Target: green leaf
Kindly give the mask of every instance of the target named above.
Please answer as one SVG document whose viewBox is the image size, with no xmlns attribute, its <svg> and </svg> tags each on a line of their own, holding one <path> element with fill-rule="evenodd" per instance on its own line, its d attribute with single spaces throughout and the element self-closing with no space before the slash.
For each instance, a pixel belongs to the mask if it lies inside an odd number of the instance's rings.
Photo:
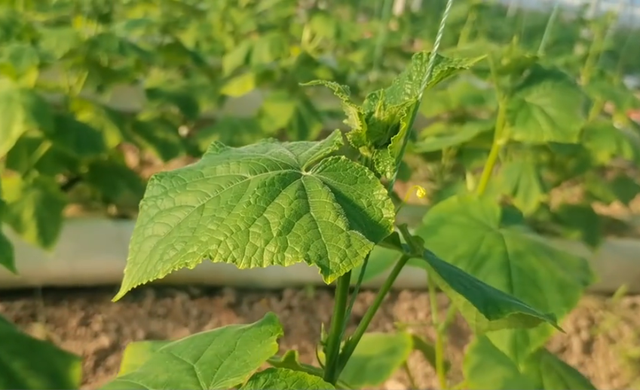
<svg viewBox="0 0 640 390">
<path fill-rule="evenodd" d="M 283 368 L 291 370 L 304 372 L 308 373 L 312 375 L 322 374 L 322 369 L 310 365 L 304 364 L 299 361 L 299 355 L 298 351 L 294 350 L 289 350 L 282 356 L 271 357 L 267 362 L 272 366 L 276 368 Z"/>
<path fill-rule="evenodd" d="M 595 248 L 600 244 L 603 238 L 603 231 L 602 222 L 599 216 L 590 204 L 583 205 L 575 204 L 561 204 L 553 213 L 554 217 L 561 225 L 562 230 L 571 238 L 576 238 L 581 240 L 590 247 Z"/>
<path fill-rule="evenodd" d="M 593 159 L 597 164 L 606 165 L 616 158 L 622 158 L 627 160 L 636 162 L 640 161 L 640 139 L 637 134 L 627 129 L 618 129 L 609 121 L 603 119 L 592 122 L 586 125 L 583 131 L 582 140 L 584 146 L 590 153 Z"/>
<path fill-rule="evenodd" d="M 63 210 L 67 202 L 67 197 L 59 188 L 54 178 L 43 176 L 38 176 L 30 180 L 25 180 L 16 176 L 3 179 L 4 198 L 7 203 L 7 210 L 4 219 L 13 229 L 17 233 L 27 242 L 48 250 L 52 249 L 58 239 L 63 223 Z"/>
<path fill-rule="evenodd" d="M 538 167 L 535 162 L 527 159 L 519 158 L 507 162 L 502 168 L 500 174 L 503 193 L 507 194 L 512 197 L 513 204 L 526 216 L 530 215 L 536 211 L 541 203 L 546 200 L 547 196 Z"/>
<path fill-rule="evenodd" d="M 353 388 L 362 388 L 382 385 L 387 380 L 397 371 L 408 358 L 413 348 L 412 339 L 410 334 L 403 332 L 395 333 L 365 333 L 345 367 L 340 376 L 340 379 L 348 384 Z"/>
<path fill-rule="evenodd" d="M 42 135 L 35 133 L 27 133 L 20 138 L 6 156 L 6 168 L 14 171 L 23 175 L 34 169 L 43 175 L 51 176 L 55 176 L 62 173 L 73 172 L 77 171 L 79 164 L 78 158 L 61 149 L 54 145 Z"/>
<path fill-rule="evenodd" d="M 268 95 L 261 107 L 259 113 L 259 120 L 263 131 L 269 134 L 274 134 L 280 130 L 285 129 L 288 135 L 288 139 L 293 141 L 304 140 L 315 140 L 319 134 L 323 127 L 323 118 L 310 99 L 303 95 L 298 96 L 292 95 L 283 91 L 276 91 Z"/>
<path fill-rule="evenodd" d="M 48 342 L 36 339 L 22 332 L 0 315 L 0 340 L 2 340 L 2 348 L 0 348 L 0 389 L 26 389 L 30 390 L 49 389 L 76 389 L 80 386 L 82 374 L 82 362 L 80 357 L 60 349 Z"/>
<path fill-rule="evenodd" d="M 523 371 L 532 377 L 536 378 L 537 384 L 536 389 L 553 390 L 564 390 L 568 389 L 577 390 L 596 390 L 596 387 L 584 376 L 577 370 L 544 348 L 536 352 L 527 362 Z"/>
<path fill-rule="evenodd" d="M 32 90 L 21 87 L 7 79 L 0 79 L 0 157 L 4 156 L 14 145 L 23 133 L 32 129 L 39 129 L 45 132 L 51 132 L 53 128 L 53 119 L 47 103 L 38 95 Z"/>
<path fill-rule="evenodd" d="M 537 387 L 534 379 L 521 372 L 517 364 L 501 351 L 485 336 L 479 336 L 470 344 L 465 355 L 463 369 L 465 380 L 469 390 L 484 390 L 488 389 L 503 390 L 511 390 L 515 389 L 530 390 L 544 390 Z"/>
<path fill-rule="evenodd" d="M 507 209 L 503 210 L 489 198 L 480 199 L 470 196 L 457 196 L 448 199 L 434 206 L 425 216 L 423 225 L 417 232 L 425 241 L 427 246 L 436 253 L 446 257 L 447 261 L 492 286 L 545 313 L 552 313 L 560 319 L 576 305 L 583 291 L 595 279 L 588 263 L 583 259 L 545 244 L 541 237 L 530 233 L 522 223 L 522 217 Z M 503 330 L 490 333 L 489 337 L 502 350 L 519 361 L 544 344 L 553 331 L 552 326 L 542 325 L 532 330 Z M 500 311 L 487 302 L 489 310 Z M 466 245 L 459 245 L 463 237 Z"/>
<path fill-rule="evenodd" d="M 255 89 L 256 85 L 256 75 L 252 72 L 248 72 L 234 77 L 227 81 L 222 87 L 220 91 L 221 94 L 231 97 L 239 97 L 244 95 Z"/>
<path fill-rule="evenodd" d="M 112 159 L 92 161 L 87 167 L 87 171 L 85 177 L 86 182 L 94 188 L 98 190 L 101 196 L 109 203 L 136 206 L 142 198 L 145 190 L 143 182 L 139 175 L 124 164 L 116 161 Z"/>
<path fill-rule="evenodd" d="M 341 275 L 359 265 L 378 242 L 391 233 L 394 216 L 394 207 L 384 188 L 369 170 L 343 157 L 327 157 L 342 146 L 341 131 L 336 131 L 324 141 L 280 143 L 272 139 L 240 148 L 231 148 L 215 141 L 199 162 L 174 171 L 158 173 L 152 177 L 140 206 L 140 213 L 133 234 L 122 287 L 114 299 L 119 299 L 130 289 L 181 268 L 192 268 L 208 257 L 213 262 L 231 263 L 242 269 L 274 265 L 287 266 L 301 261 L 318 267 L 326 283 L 330 283 Z"/>
<path fill-rule="evenodd" d="M 351 126 L 352 130 L 347 136 L 351 145 L 362 153 L 371 157 L 375 163 L 376 169 L 380 174 L 389 176 L 393 174 L 400 155 L 404 138 L 408 131 L 413 111 L 417 109 L 423 89 L 432 87 L 459 72 L 468 69 L 482 58 L 468 59 L 452 59 L 437 55 L 431 77 L 426 84 L 426 78 L 430 52 L 419 52 L 414 55 L 409 66 L 396 78 L 388 88 L 373 92 L 368 95 L 360 108 L 350 100 L 348 88 L 329 82 L 314 82 L 309 85 L 322 84 L 328 87 L 341 99 L 348 118 L 347 123 Z"/>
<path fill-rule="evenodd" d="M 251 144 L 265 137 L 265 133 L 256 119 L 252 117 L 247 117 L 223 116 L 212 125 L 198 130 L 194 136 L 194 139 L 200 150 L 205 151 L 212 142 L 217 141 L 229 146 L 237 147 Z"/>
<path fill-rule="evenodd" d="M 485 389 L 508 390 L 516 389 L 533 390 L 564 390 L 568 389 L 585 390 L 596 390 L 592 383 L 574 368 L 567 364 L 544 348 L 537 351 L 529 357 L 523 365 L 519 366 L 499 349 L 486 337 L 481 336 L 472 342 L 467 351 L 464 362 L 464 374 L 469 390 L 481 390 Z"/>
<path fill-rule="evenodd" d="M 580 132 L 586 120 L 586 116 L 584 110 L 586 98 L 580 89 L 570 77 L 561 71 L 553 69 L 546 69 L 540 66 L 535 66 L 522 82 L 518 85 L 508 100 L 507 113 L 507 125 L 509 129 L 511 138 L 517 141 L 534 144 L 541 144 L 550 142 L 573 143 L 578 143 L 580 139 Z"/>
<path fill-rule="evenodd" d="M 148 340 L 142 341 L 132 342 L 127 345 L 123 353 L 122 359 L 118 373 L 118 377 L 136 371 L 152 358 L 154 354 L 161 348 L 172 342 L 173 341 L 157 340 Z"/>
<path fill-rule="evenodd" d="M 226 53 L 222 58 L 223 75 L 227 76 L 237 69 L 243 66 L 247 63 L 247 60 L 253 46 L 253 42 L 249 40 L 243 40 L 234 48 Z"/>
<path fill-rule="evenodd" d="M 411 150 L 416 153 L 425 153 L 442 150 L 445 148 L 458 146 L 471 140 L 482 133 L 493 131 L 493 124 L 489 121 L 481 120 L 465 122 L 463 125 L 445 125 L 446 131 L 431 135 L 423 133 L 430 128 L 424 129 L 421 133 L 422 139 L 414 144 Z"/>
<path fill-rule="evenodd" d="M 2 186 L 0 181 L 0 264 L 12 273 L 17 274 L 17 271 L 15 267 L 14 249 L 12 244 L 9 240 L 4 234 L 1 229 L 2 225 L 3 216 L 5 212 L 6 206 L 5 202 L 2 198 Z"/>
<path fill-rule="evenodd" d="M 85 158 L 94 157 L 106 152 L 106 147 L 102 133 L 90 126 L 77 120 L 71 116 L 66 114 L 56 114 L 54 117 L 55 129 L 49 138 L 58 148 L 79 158 Z"/>
<path fill-rule="evenodd" d="M 39 74 L 40 57 L 38 51 L 33 45 L 25 43 L 12 43 L 0 49 L 0 73 L 7 76 L 25 86 L 34 86 Z"/>
<path fill-rule="evenodd" d="M 428 363 L 434 368 L 436 368 L 436 352 L 435 348 L 433 344 L 418 336 L 412 333 L 412 338 L 413 346 L 414 350 L 419 351 L 423 356 Z M 450 370 L 451 366 L 450 362 L 445 360 L 444 363 L 444 370 L 446 374 Z"/>
<path fill-rule="evenodd" d="M 363 280 L 363 283 L 371 280 L 382 274 L 393 266 L 393 265 L 398 259 L 400 255 L 397 250 L 385 248 L 386 247 L 377 246 L 370 252 L 369 259 Z M 353 275 L 359 275 L 362 266 L 355 267 L 352 272 Z M 357 278 L 352 278 L 351 283 L 355 285 L 357 282 Z"/>
<path fill-rule="evenodd" d="M 269 358 L 278 351 L 277 339 L 283 335 L 282 326 L 274 313 L 267 313 L 260 321 L 247 325 L 231 325 L 195 334 L 182 339 L 168 343 L 153 352 L 148 350 L 141 352 L 142 360 L 147 359 L 142 364 L 106 385 L 102 389 L 139 389 L 170 390 L 182 388 L 195 389 L 227 389 L 243 382 Z"/>
<path fill-rule="evenodd" d="M 322 378 L 302 372 L 281 368 L 269 368 L 253 375 L 240 389 L 243 390 L 298 390 L 302 389 L 317 390 L 328 390 L 335 389 L 334 386 L 324 381 Z"/>
<path fill-rule="evenodd" d="M 450 298 L 459 309 L 474 332 L 481 333 L 503 329 L 516 328 L 531 328 L 546 322 L 557 328 L 556 317 L 550 313 L 544 313 L 514 297 L 485 283 L 459 268 L 441 259 L 429 250 L 425 250 L 422 257 L 428 263 L 428 270 L 438 285 Z"/>
<path fill-rule="evenodd" d="M 15 256 L 14 249 L 12 244 L 6 236 L 0 230 L 0 264 L 5 268 L 14 274 L 19 274 L 15 266 Z"/>
<path fill-rule="evenodd" d="M 105 106 L 99 104 L 86 99 L 75 98 L 70 101 L 70 111 L 73 112 L 75 119 L 90 126 L 102 134 L 103 140 L 105 147 L 110 149 L 115 148 L 123 142 L 128 141 L 129 132 L 127 127 L 128 123 L 124 120 L 124 114 L 118 112 Z"/>
<path fill-rule="evenodd" d="M 133 122 L 132 129 L 136 139 L 144 148 L 151 151 L 163 161 L 169 161 L 184 154 L 184 147 L 182 139 L 176 126 L 166 119 L 160 116 L 153 116 L 148 118 L 141 118 Z"/>
<path fill-rule="evenodd" d="M 493 109 L 497 103 L 494 89 L 479 85 L 475 80 L 465 77 L 461 77 L 453 80 L 444 88 L 431 90 L 425 93 L 422 103 L 420 107 L 420 112 L 427 117 L 433 117 L 462 111 L 465 112 L 476 110 Z"/>
</svg>

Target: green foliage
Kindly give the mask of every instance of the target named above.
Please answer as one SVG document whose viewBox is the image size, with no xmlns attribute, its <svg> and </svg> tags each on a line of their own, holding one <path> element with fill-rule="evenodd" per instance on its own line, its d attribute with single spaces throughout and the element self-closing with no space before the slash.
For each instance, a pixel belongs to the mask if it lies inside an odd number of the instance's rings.
<svg viewBox="0 0 640 390">
<path fill-rule="evenodd" d="M 408 358 L 413 348 L 413 342 L 411 337 L 408 333 L 400 332 L 390 334 L 380 333 L 368 333 L 364 335 L 345 367 L 340 378 L 352 388 L 365 388 L 373 386 L 380 386 L 394 374 Z"/>
<path fill-rule="evenodd" d="M 542 311 L 561 318 L 576 305 L 583 291 L 594 279 L 586 260 L 549 246 L 524 226 L 521 216 L 512 209 L 502 209 L 490 200 L 471 197 L 453 197 L 436 205 L 425 216 L 423 226 L 416 232 L 425 239 L 425 244 L 435 253 L 446 257 L 449 262 L 494 287 Z M 547 325 L 542 325 L 531 330 L 504 330 L 490 334 L 490 338 L 510 357 L 519 361 L 543 345 L 552 334 L 553 328 Z M 465 245 L 459 245 L 460 237 L 464 237 Z M 488 307 L 495 307 L 493 302 Z"/>
<path fill-rule="evenodd" d="M 195 389 L 210 389 L 231 388 L 240 383 L 244 383 L 266 360 L 278 351 L 277 339 L 283 335 L 282 325 L 274 314 L 269 313 L 258 322 L 248 325 L 232 325 L 193 335 L 184 339 L 151 347 L 147 344 L 137 345 L 137 351 L 132 351 L 123 372 L 113 381 L 101 388 L 105 389 L 173 389 L 183 387 Z"/>
<path fill-rule="evenodd" d="M 443 43 L 448 56 L 415 50 L 416 45 L 432 47 L 444 1 L 381 22 L 371 17 L 375 3 L 348 1 L 328 11 L 291 0 L 182 2 L 163 1 L 161 6 L 139 1 L 89 2 L 79 9 L 75 2 L 22 2 L 20 7 L 0 7 L 0 157 L 4 162 L 1 172 L 0 219 L 27 242 L 51 250 L 61 232 L 64 209 L 81 189 L 104 206 L 140 205 L 122 286 L 114 300 L 136 287 L 206 260 L 230 263 L 241 269 L 306 263 L 317 267 L 326 284 L 337 283 L 333 320 L 319 342 L 319 367 L 300 363 L 295 350 L 276 357 L 283 329 L 273 313 L 253 324 L 227 326 L 173 341 L 143 341 L 127 346 L 120 373 L 105 389 L 235 388 L 246 389 L 341 388 L 379 386 L 404 365 L 411 350 L 419 350 L 435 368 L 442 388 L 448 387 L 444 357 L 444 324 L 434 315 L 435 343 L 404 331 L 388 334 L 366 334 L 367 327 L 404 265 L 427 274 L 434 312 L 435 284 L 447 295 L 475 334 L 463 367 L 468 388 L 593 389 L 583 376 L 543 348 L 594 278 L 586 260 L 545 244 L 542 234 L 581 240 L 595 248 L 602 240 L 604 220 L 591 205 L 592 201 L 629 203 L 640 191 L 640 186 L 625 168 L 640 161 L 640 134 L 624 114 L 640 104 L 620 80 L 627 66 L 620 52 L 616 69 L 598 69 L 598 58 L 608 60 L 604 20 L 578 19 L 546 30 L 542 44 L 537 30 L 549 19 L 531 11 L 526 25 L 505 16 L 502 7 L 482 2 L 454 6 L 448 27 Z M 417 155 L 431 206 L 415 232 L 400 223 L 401 197 L 383 187 L 402 170 L 402 179 L 410 180 L 412 173 L 403 159 L 408 152 Z M 11 387 L 77 387 L 77 380 L 64 372 L 76 358 L 51 357 L 58 365 L 40 366 L 34 376 L 0 372 L 0 381 L 45 377 L 38 383 L 9 382 Z M 348 288 L 389 271 L 383 286 L 352 334 L 345 329 L 352 314 Z M 123 150 L 132 149 L 159 162 L 203 156 L 197 163 L 156 174 L 146 183 Z M 116 93 L 122 85 L 140 85 L 145 101 L 133 113 L 120 110 Z M 255 115 L 239 116 L 226 108 L 232 99 L 262 97 Z M 571 184 L 583 189 L 583 200 L 555 205 L 552 194 Z M 13 247 L 0 232 L 0 264 L 15 273 Z M 324 85 L 340 99 L 340 107 L 317 89 L 305 85 Z M 343 117 L 346 128 L 327 133 L 327 122 Z M 594 31 L 591 44 L 580 35 L 584 26 Z M 365 39 L 374 30 L 386 39 Z M 588 43 L 584 55 L 572 50 Z M 46 378 L 68 382 L 45 383 Z"/>
<path fill-rule="evenodd" d="M 0 340 L 2 340 L 2 348 L 0 348 L 0 388 L 7 389 L 26 389 L 30 390 L 43 389 L 72 389 L 79 388 L 82 375 L 82 369 L 81 358 L 66 351 L 60 349 L 48 342 L 36 339 L 22 332 L 0 315 Z"/>
<path fill-rule="evenodd" d="M 361 263 L 374 246 L 392 231 L 393 205 L 384 188 L 369 170 L 343 157 L 327 157 L 339 149 L 342 143 L 341 133 L 336 131 L 324 141 L 280 143 L 272 139 L 241 148 L 230 148 L 215 141 L 198 163 L 172 172 L 156 174 L 149 184 L 132 238 L 129 257 L 122 288 L 116 299 L 137 285 L 166 276 L 171 271 L 186 267 L 192 268 L 206 258 L 214 262 L 229 262 L 241 268 L 265 267 L 272 265 L 288 266 L 301 261 L 318 267 L 327 284 Z M 184 241 L 190 236 L 193 242 Z"/>
<path fill-rule="evenodd" d="M 331 390 L 336 388 L 318 377 L 302 372 L 279 368 L 268 368 L 252 376 L 240 389 L 245 390 L 259 390 L 263 389 L 286 390 L 308 389 L 315 390 Z"/>
<path fill-rule="evenodd" d="M 518 388 L 519 389 L 541 389 L 560 390 L 564 389 L 595 390 L 594 386 L 581 374 L 575 369 L 555 356 L 543 347 L 534 353 L 522 365 L 517 365 L 506 355 L 493 345 L 489 339 L 482 336 L 473 341 L 465 357 L 464 366 L 464 371 L 469 389 L 480 389 L 493 388 L 503 390 Z"/>
</svg>

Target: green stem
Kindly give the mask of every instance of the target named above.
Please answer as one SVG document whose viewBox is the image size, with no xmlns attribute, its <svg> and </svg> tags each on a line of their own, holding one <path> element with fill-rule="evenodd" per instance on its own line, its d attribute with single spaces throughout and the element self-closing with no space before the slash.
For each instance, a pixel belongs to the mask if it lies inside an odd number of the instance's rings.
<svg viewBox="0 0 640 390">
<path fill-rule="evenodd" d="M 338 375 L 344 368 L 367 329 L 387 294 L 403 268 L 411 257 L 407 255 L 403 255 L 398 261 L 385 281 L 375 298 L 373 302 L 369 307 L 358 325 L 353 335 L 347 339 L 340 356 L 340 362 L 338 371 Z"/>
<path fill-rule="evenodd" d="M 428 290 L 431 310 L 432 324 L 436 333 L 435 355 L 436 371 L 440 387 L 443 390 L 447 389 L 447 385 L 448 387 L 444 365 L 444 342 L 441 329 L 439 322 L 439 318 L 437 302 L 437 294 L 434 280 L 428 273 Z"/>
<path fill-rule="evenodd" d="M 403 364 L 403 368 L 407 375 L 407 376 L 409 383 L 409 388 L 412 389 L 418 389 L 418 387 L 415 381 L 415 379 L 412 373 L 407 361 L 406 360 Z"/>
<path fill-rule="evenodd" d="M 546 25 L 537 53 L 538 56 L 543 56 L 549 37 L 551 31 L 556 19 L 559 12 L 560 1 L 556 0 L 554 7 Z"/>
<path fill-rule="evenodd" d="M 326 367 L 324 375 L 324 380 L 329 383 L 335 385 L 339 376 L 339 355 L 343 332 L 343 327 L 345 323 L 345 319 L 350 281 L 351 271 L 338 278 L 335 293 L 335 299 L 326 348 Z"/>
<path fill-rule="evenodd" d="M 580 83 L 583 85 L 587 85 L 590 80 L 597 63 L 607 30 L 599 26 L 598 30 L 594 33 L 594 37 L 589 49 L 588 55 L 584 65 L 580 72 Z"/>
<path fill-rule="evenodd" d="M 411 131 L 420 106 L 421 98 L 415 105 L 412 110 L 410 119 L 408 123 L 408 128 L 404 136 L 402 145 L 401 150 L 396 162 L 396 166 L 393 175 L 389 181 L 387 190 L 390 194 L 393 191 L 394 187 L 400 167 L 402 163 L 403 159 L 410 136 Z"/>
<path fill-rule="evenodd" d="M 389 25 L 392 13 L 393 1 L 391 0 L 384 0 L 382 7 L 381 25 L 378 34 L 378 38 L 374 50 L 374 57 L 373 70 L 375 71 L 379 70 L 382 59 L 383 50 L 385 45 L 388 33 Z"/>
<path fill-rule="evenodd" d="M 599 98 L 595 99 L 591 108 L 588 114 L 588 122 L 592 122 L 594 120 L 598 118 L 604 107 L 604 103 L 603 99 Z"/>
<path fill-rule="evenodd" d="M 467 43 L 471 34 L 472 29 L 477 18 L 477 5 L 473 4 L 465 22 L 460 34 L 457 44 L 457 48 L 459 48 Z"/>
<path fill-rule="evenodd" d="M 476 190 L 478 195 L 482 195 L 485 192 L 499 156 L 502 147 L 505 142 L 503 135 L 506 122 L 506 104 L 502 101 L 500 101 L 498 109 L 498 113 L 496 121 L 494 139 L 486 162 L 481 177 L 480 182 Z"/>
<path fill-rule="evenodd" d="M 343 326 L 343 331 L 340 337 L 341 341 L 344 336 L 346 330 L 347 324 L 346 322 L 349 321 L 354 306 L 359 292 L 364 279 L 369 260 L 370 254 L 366 256 L 366 257 L 360 270 L 359 276 L 353 291 L 352 296 L 346 311 L 345 319 L 345 323 Z"/>
</svg>

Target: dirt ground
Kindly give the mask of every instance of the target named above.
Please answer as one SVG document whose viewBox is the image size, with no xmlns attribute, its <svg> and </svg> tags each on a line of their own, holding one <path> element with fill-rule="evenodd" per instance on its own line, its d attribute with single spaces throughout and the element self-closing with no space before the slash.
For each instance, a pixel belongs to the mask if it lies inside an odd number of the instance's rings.
<svg viewBox="0 0 640 390">
<path fill-rule="evenodd" d="M 246 323 L 256 321 L 268 311 L 277 313 L 284 325 L 285 335 L 281 342 L 281 352 L 291 348 L 299 349 L 303 362 L 314 363 L 314 342 L 318 340 L 321 321 L 328 325 L 332 306 L 332 296 L 329 290 L 288 289 L 283 291 L 237 291 L 230 289 L 178 289 L 167 287 L 149 287 L 136 290 L 117 303 L 110 303 L 115 288 L 0 292 L 0 312 L 32 334 L 44 323 L 50 339 L 64 348 L 84 357 L 84 389 L 96 389 L 116 374 L 124 347 L 131 341 L 180 338 L 192 333 L 234 323 Z M 567 333 L 556 335 L 548 346 L 591 379 L 599 389 L 640 389 L 640 296 L 627 296 L 614 303 L 607 297 L 589 296 L 584 298 L 580 305 L 562 324 Z M 396 322 L 412 324 L 414 331 L 433 338 L 429 326 L 429 300 L 426 292 L 400 291 L 391 294 L 372 323 L 371 331 L 392 331 Z M 470 334 L 459 318 L 451 328 L 449 358 L 455 366 L 460 367 L 463 351 Z M 433 369 L 415 352 L 408 363 L 420 388 L 436 388 Z M 361 316 L 374 298 L 374 291 L 360 292 L 354 311 L 355 321 Z M 382 387 L 391 390 L 408 389 L 406 374 L 400 372 Z M 452 380 L 460 379 L 460 371 L 452 370 Z M 443 295 L 439 304 L 444 309 L 448 302 Z"/>
</svg>

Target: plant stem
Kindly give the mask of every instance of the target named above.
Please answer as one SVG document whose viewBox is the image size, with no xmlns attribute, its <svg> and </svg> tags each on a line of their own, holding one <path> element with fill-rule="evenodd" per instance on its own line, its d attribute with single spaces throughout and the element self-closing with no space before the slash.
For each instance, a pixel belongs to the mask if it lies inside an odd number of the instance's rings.
<svg viewBox="0 0 640 390">
<path fill-rule="evenodd" d="M 439 324 L 439 318 L 437 302 L 437 294 L 435 284 L 435 282 L 432 277 L 428 273 L 428 290 L 430 303 L 432 322 L 436 334 L 435 355 L 436 371 L 440 387 L 443 390 L 447 389 L 447 381 L 444 366 L 444 342 L 440 325 Z"/>
<path fill-rule="evenodd" d="M 593 120 L 597 119 L 605 105 L 603 99 L 599 98 L 598 98 L 596 99 L 595 99 L 591 108 L 588 114 L 588 122 L 592 122 Z"/>
<path fill-rule="evenodd" d="M 549 37 L 551 31 L 556 19 L 559 12 L 560 1 L 556 0 L 552 11 L 545 28 L 537 53 L 538 56 L 543 56 Z"/>
<path fill-rule="evenodd" d="M 374 50 L 374 57 L 373 70 L 375 71 L 379 70 L 381 64 L 383 51 L 386 41 L 388 33 L 389 26 L 389 22 L 392 14 L 393 0 L 383 0 L 382 9 L 381 22 L 376 43 Z"/>
<path fill-rule="evenodd" d="M 477 7 L 475 3 L 470 6 L 471 8 L 464 25 L 460 33 L 457 44 L 457 48 L 459 48 L 467 43 L 471 34 L 472 29 L 477 18 Z"/>
<path fill-rule="evenodd" d="M 390 290 L 397 277 L 410 258 L 408 255 L 403 255 L 398 261 L 385 281 L 375 298 L 373 303 L 369 307 L 357 327 L 353 335 L 347 339 L 340 355 L 340 362 L 338 371 L 338 375 L 343 369 L 353 353 L 359 342 L 365 333 L 368 327 L 387 294 Z"/>
<path fill-rule="evenodd" d="M 339 369 L 340 346 L 342 339 L 344 325 L 347 305 L 349 288 L 351 275 L 350 271 L 338 278 L 335 293 L 335 300 L 327 342 L 326 349 L 326 368 L 324 374 L 324 380 L 329 383 L 335 385 L 338 379 L 339 373 Z"/>
<path fill-rule="evenodd" d="M 496 164 L 501 148 L 505 142 L 502 134 L 506 123 L 506 105 L 502 99 L 499 104 L 497 117 L 496 121 L 494 139 L 486 162 L 481 177 L 480 182 L 476 190 L 478 195 L 484 194 Z"/>
<path fill-rule="evenodd" d="M 415 379 L 412 373 L 407 361 L 406 360 L 403 364 L 403 368 L 406 372 L 409 383 L 409 388 L 412 389 L 418 389 Z"/>
<path fill-rule="evenodd" d="M 369 260 L 370 254 L 366 256 L 364 261 L 359 274 L 358 279 L 354 288 L 351 299 L 348 306 L 346 310 L 345 318 L 345 322 L 343 326 L 342 333 L 340 337 L 341 341 L 344 336 L 345 330 L 346 332 L 347 322 L 349 320 L 359 292 L 365 275 Z"/>
</svg>

